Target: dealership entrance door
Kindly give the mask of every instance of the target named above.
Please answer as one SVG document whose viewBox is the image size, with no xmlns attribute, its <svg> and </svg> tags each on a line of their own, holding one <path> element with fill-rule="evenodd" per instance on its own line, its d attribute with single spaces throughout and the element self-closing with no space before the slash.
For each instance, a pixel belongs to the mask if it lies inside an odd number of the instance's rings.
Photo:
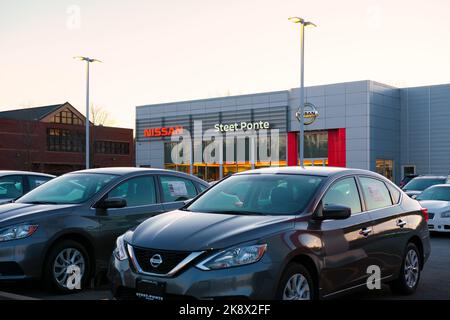
<svg viewBox="0 0 450 320">
<path fill-rule="evenodd" d="M 346 167 L 346 141 L 345 128 L 338 128 L 340 129 L 335 129 L 312 131 L 306 131 L 304 138 L 304 154 L 305 158 L 304 163 L 305 166 L 325 166 Z M 299 158 L 298 139 L 298 132 L 288 132 L 287 146 L 288 152 L 288 159 L 287 161 L 289 166 L 296 166 L 300 164 Z"/>
</svg>

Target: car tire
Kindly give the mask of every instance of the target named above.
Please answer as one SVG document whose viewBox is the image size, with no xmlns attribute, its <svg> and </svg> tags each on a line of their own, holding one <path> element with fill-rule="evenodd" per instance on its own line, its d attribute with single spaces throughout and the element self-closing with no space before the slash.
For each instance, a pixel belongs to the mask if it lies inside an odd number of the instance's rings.
<svg viewBox="0 0 450 320">
<path fill-rule="evenodd" d="M 60 293 L 71 293 L 79 291 L 87 287 L 90 271 L 90 259 L 86 249 L 78 242 L 71 240 L 63 240 L 52 247 L 49 252 L 44 267 L 44 274 L 43 278 L 45 287 L 50 290 Z"/>
<path fill-rule="evenodd" d="M 297 263 L 290 263 L 286 268 L 281 278 L 278 288 L 276 298 L 278 300 L 316 300 L 317 289 L 314 282 L 310 272 L 304 265 Z M 293 289 L 297 286 L 294 284 L 300 285 L 300 289 Z"/>
<path fill-rule="evenodd" d="M 418 286 L 420 279 L 421 272 L 422 258 L 419 251 L 417 247 L 414 243 L 408 243 L 403 260 L 399 276 L 397 279 L 390 283 L 390 287 L 392 292 L 400 294 L 407 295 L 413 294 L 416 290 Z"/>
</svg>

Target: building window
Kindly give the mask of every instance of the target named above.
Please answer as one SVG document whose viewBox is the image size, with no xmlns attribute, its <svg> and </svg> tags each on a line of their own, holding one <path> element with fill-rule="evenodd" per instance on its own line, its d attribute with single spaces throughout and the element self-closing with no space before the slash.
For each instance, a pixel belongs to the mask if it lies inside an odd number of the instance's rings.
<svg viewBox="0 0 450 320">
<path fill-rule="evenodd" d="M 390 180 L 393 181 L 394 177 L 393 178 L 393 173 L 394 161 L 392 160 L 380 159 L 376 159 L 376 172 L 384 176 Z"/>
<path fill-rule="evenodd" d="M 73 132 L 69 130 L 53 128 L 49 128 L 47 131 L 47 151 L 66 152 L 84 152 L 84 134 L 79 132 Z"/>
<path fill-rule="evenodd" d="M 406 165 L 402 166 L 402 179 L 408 176 L 415 175 L 416 175 L 416 166 L 414 165 Z"/>
<path fill-rule="evenodd" d="M 227 145 L 227 142 L 224 138 L 223 149 L 223 157 L 222 172 L 223 176 L 252 169 L 252 165 L 250 161 L 250 142 L 248 137 L 243 140 L 234 140 L 234 145 Z M 271 157 L 272 143 L 277 143 L 269 137 L 261 137 L 255 143 L 255 159 L 254 168 L 260 168 L 274 166 L 286 166 L 287 137 L 286 134 L 280 133 L 278 143 L 278 161 L 273 160 L 265 161 L 260 158 L 260 154 Z M 197 152 L 202 155 L 201 161 L 193 163 L 192 173 L 204 180 L 209 181 L 217 181 L 220 177 L 220 169 L 221 165 L 218 162 L 214 163 L 205 163 L 203 157 L 203 152 L 210 142 L 208 141 L 194 141 L 193 146 L 195 154 Z M 182 160 L 189 160 L 184 158 L 183 149 L 178 153 L 174 152 L 175 159 L 172 158 L 172 152 L 179 142 L 166 141 L 164 144 L 164 160 L 165 168 L 168 169 L 188 173 L 190 172 L 190 164 Z M 239 143 L 243 143 L 245 154 L 238 157 L 237 152 Z"/>
<path fill-rule="evenodd" d="M 67 110 L 64 110 L 52 117 L 51 121 L 49 122 L 54 123 L 62 124 L 79 125 L 83 125 L 83 121 L 77 116 L 72 112 Z"/>
<path fill-rule="evenodd" d="M 106 154 L 128 155 L 129 153 L 129 143 L 122 142 L 104 141 L 96 141 L 95 144 L 95 153 Z"/>
</svg>

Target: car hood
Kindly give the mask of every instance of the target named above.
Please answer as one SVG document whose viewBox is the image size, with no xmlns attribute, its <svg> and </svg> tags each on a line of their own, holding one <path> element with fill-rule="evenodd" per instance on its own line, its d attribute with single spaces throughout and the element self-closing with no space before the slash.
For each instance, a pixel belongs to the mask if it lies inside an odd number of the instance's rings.
<svg viewBox="0 0 450 320">
<path fill-rule="evenodd" d="M 3 225 L 8 224 L 13 220 L 20 220 L 33 219 L 38 214 L 50 214 L 56 211 L 69 210 L 77 205 L 52 205 L 54 204 L 46 205 L 39 205 L 22 203 L 9 203 L 0 205 L 0 224 Z"/>
<path fill-rule="evenodd" d="M 450 209 L 450 202 L 446 201 L 432 200 L 422 200 L 424 201 L 419 201 L 422 207 L 427 208 L 430 212 L 443 210 L 444 209 Z"/>
<path fill-rule="evenodd" d="M 235 215 L 204 213 L 176 210 L 153 217 L 144 222 L 136 228 L 131 237 L 131 245 L 154 249 L 184 251 L 196 251 L 210 249 L 220 249 L 232 246 L 241 243 L 266 237 L 290 228 L 294 226 L 294 216 L 269 216 L 247 215 Z"/>
</svg>

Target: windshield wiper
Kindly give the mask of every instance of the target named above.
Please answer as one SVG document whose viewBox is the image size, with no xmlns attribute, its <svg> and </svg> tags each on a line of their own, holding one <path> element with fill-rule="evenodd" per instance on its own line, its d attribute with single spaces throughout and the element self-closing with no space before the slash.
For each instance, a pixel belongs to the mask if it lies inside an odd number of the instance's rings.
<svg viewBox="0 0 450 320">
<path fill-rule="evenodd" d="M 246 211 L 240 211 L 226 210 L 224 211 L 209 211 L 209 213 L 220 214 L 241 215 L 264 215 L 264 214 L 260 212 Z"/>
<path fill-rule="evenodd" d="M 29 202 L 25 202 L 28 204 L 37 204 L 35 205 L 42 204 L 60 204 L 56 202 L 46 201 L 31 201 Z"/>
</svg>

